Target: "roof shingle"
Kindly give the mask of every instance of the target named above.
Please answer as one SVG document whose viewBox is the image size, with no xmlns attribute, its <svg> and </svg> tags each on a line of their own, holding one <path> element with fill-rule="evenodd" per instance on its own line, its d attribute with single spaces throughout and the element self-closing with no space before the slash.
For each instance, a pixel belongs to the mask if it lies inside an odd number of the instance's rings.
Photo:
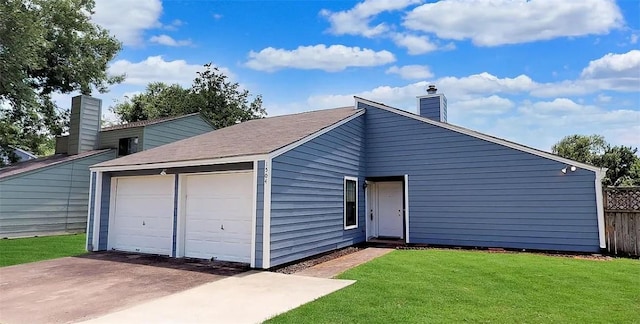
<svg viewBox="0 0 640 324">
<path fill-rule="evenodd" d="M 34 170 L 67 162 L 97 154 L 109 151 L 111 149 L 104 149 L 102 150 L 97 150 L 89 151 L 74 155 L 58 154 L 20 162 L 0 169 L 0 179 Z"/>
<path fill-rule="evenodd" d="M 269 153 L 306 137 L 356 114 L 361 111 L 352 107 L 339 108 L 307 112 L 252 120 L 158 147 L 95 165 L 95 167 L 127 166 L 168 162 L 188 161 L 252 155 Z"/>
</svg>

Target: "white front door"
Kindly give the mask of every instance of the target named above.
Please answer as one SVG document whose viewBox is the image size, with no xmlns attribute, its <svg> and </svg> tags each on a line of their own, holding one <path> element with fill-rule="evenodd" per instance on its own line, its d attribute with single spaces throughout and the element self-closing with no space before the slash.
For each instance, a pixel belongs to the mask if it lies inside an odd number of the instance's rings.
<svg viewBox="0 0 640 324">
<path fill-rule="evenodd" d="M 108 248 L 116 250 L 165 255 L 170 255 L 172 248 L 173 221 L 174 213 L 174 176 L 136 176 L 134 177 L 117 177 L 112 180 L 116 183 L 112 188 L 113 199 L 110 208 L 112 208 L 108 238 Z"/>
<path fill-rule="evenodd" d="M 397 182 L 380 182 L 376 183 L 377 199 L 378 211 L 377 209 L 378 225 L 378 237 L 389 237 L 404 238 L 403 232 L 404 234 L 403 225 L 404 221 L 403 202 L 403 183 L 399 181 Z"/>
<path fill-rule="evenodd" d="M 253 172 L 232 172 L 200 175 L 189 175 L 184 177 L 183 184 L 186 192 L 185 207 L 184 256 L 198 258 L 250 263 L 251 249 L 253 194 Z"/>
</svg>

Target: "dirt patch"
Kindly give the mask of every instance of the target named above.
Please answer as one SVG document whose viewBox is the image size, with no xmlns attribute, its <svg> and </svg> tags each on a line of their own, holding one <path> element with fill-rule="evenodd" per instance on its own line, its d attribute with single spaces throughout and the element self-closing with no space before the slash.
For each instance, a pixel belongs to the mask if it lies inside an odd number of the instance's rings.
<svg viewBox="0 0 640 324">
<path fill-rule="evenodd" d="M 315 265 L 329 261 L 349 254 L 354 253 L 363 249 L 362 247 L 347 247 L 327 254 L 323 254 L 318 256 L 309 258 L 302 261 L 279 268 L 271 270 L 274 272 L 286 274 L 292 274 L 303 270 L 311 267 Z"/>
</svg>

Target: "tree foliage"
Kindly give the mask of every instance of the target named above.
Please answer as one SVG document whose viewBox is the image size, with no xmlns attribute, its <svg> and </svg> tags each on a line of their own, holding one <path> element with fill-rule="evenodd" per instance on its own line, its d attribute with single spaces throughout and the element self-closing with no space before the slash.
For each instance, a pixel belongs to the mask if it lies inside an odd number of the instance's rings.
<svg viewBox="0 0 640 324">
<path fill-rule="evenodd" d="M 597 135 L 586 136 L 584 135 L 571 135 L 564 138 L 552 147 L 552 152 L 560 156 L 580 162 L 594 165 L 597 163 L 597 159 L 604 153 L 608 145 L 603 136 Z"/>
<path fill-rule="evenodd" d="M 262 105 L 262 97 L 258 95 L 250 101 L 251 96 L 248 90 L 240 88 L 239 84 L 231 81 L 218 69 L 210 64 L 205 64 L 204 71 L 198 72 L 190 88 L 184 88 L 177 84 L 169 85 L 160 82 L 150 83 L 144 93 L 137 94 L 125 101 L 117 104 L 110 109 L 123 121 L 128 122 L 165 117 L 177 116 L 186 114 L 199 112 L 216 128 L 226 127 L 247 120 L 264 117 L 266 113 Z"/>
<path fill-rule="evenodd" d="M 10 160 L 14 160 L 11 147 L 20 147 L 38 154 L 42 153 L 43 146 L 51 137 L 62 133 L 68 121 L 68 111 L 58 108 L 51 99 L 51 94 L 78 91 L 84 94 L 90 94 L 93 88 L 103 93 L 108 86 L 121 81 L 123 76 L 107 76 L 107 63 L 113 59 L 120 49 L 121 44 L 104 29 L 92 23 L 90 19 L 94 5 L 93 0 L 0 0 L 0 156 L 7 156 Z"/>
<path fill-rule="evenodd" d="M 584 163 L 607 169 L 606 175 L 603 180 L 603 185 L 614 186 L 621 186 L 640 185 L 640 159 L 637 155 L 638 148 L 623 146 L 612 146 L 605 141 L 604 137 L 597 135 L 586 136 L 584 135 L 572 135 L 564 138 L 552 147 L 552 152 L 560 156 Z"/>
</svg>

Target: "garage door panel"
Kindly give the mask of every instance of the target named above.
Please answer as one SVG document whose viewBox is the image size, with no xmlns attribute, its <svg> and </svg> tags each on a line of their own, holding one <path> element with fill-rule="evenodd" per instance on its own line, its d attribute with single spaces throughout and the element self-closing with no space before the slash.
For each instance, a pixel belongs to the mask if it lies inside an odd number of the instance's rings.
<svg viewBox="0 0 640 324">
<path fill-rule="evenodd" d="M 110 247 L 117 250 L 146 253 L 170 255 L 172 243 L 174 199 L 174 178 L 165 176 L 138 176 L 140 177 L 115 178 L 116 183 L 115 202 L 113 217 L 113 225 L 110 229 Z"/>
<path fill-rule="evenodd" d="M 234 173 L 201 175 L 187 176 L 186 181 L 185 238 L 185 256 L 208 259 L 213 257 L 219 260 L 243 262 L 250 263 L 251 221 L 253 202 L 253 172 Z"/>
<path fill-rule="evenodd" d="M 172 184 L 173 182 L 173 177 L 169 176 L 139 176 L 141 177 L 118 178 L 118 183 L 123 185 L 118 187 L 118 193 L 127 196 L 152 196 L 156 195 L 165 196 L 169 195 L 172 196 L 174 188 Z M 147 178 L 142 181 L 138 178 Z M 156 185 L 151 185 L 152 181 Z"/>
</svg>

